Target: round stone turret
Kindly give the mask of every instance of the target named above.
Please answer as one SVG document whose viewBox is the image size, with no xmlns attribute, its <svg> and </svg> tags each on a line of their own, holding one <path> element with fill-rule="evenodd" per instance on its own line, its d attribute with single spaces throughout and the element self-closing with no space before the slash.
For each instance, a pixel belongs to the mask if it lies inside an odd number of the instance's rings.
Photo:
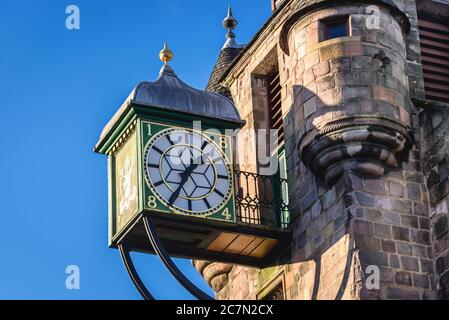
<svg viewBox="0 0 449 320">
<path fill-rule="evenodd" d="M 281 46 L 293 61 L 297 61 L 294 71 L 295 75 L 294 105 L 295 119 L 298 130 L 297 148 L 304 163 L 316 176 L 330 184 L 336 181 L 344 171 L 351 171 L 369 176 L 382 176 L 387 168 L 397 167 L 412 141 L 409 134 L 411 124 L 410 111 L 411 105 L 406 68 L 406 50 L 404 34 L 409 28 L 408 20 L 391 2 L 379 0 L 368 3 L 355 4 L 350 1 L 337 1 L 340 6 L 329 5 L 331 1 L 304 1 L 303 7 L 285 23 L 281 38 Z"/>
</svg>

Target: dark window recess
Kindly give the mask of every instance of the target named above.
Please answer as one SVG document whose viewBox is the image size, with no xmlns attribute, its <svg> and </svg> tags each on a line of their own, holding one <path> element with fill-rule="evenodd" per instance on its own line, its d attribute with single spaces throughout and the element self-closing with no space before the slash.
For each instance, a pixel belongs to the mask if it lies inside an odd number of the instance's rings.
<svg viewBox="0 0 449 320">
<path fill-rule="evenodd" d="M 261 300 L 285 300 L 282 281 L 281 282 L 269 293 Z"/>
<path fill-rule="evenodd" d="M 284 137 L 283 116 L 282 114 L 281 95 L 281 88 L 279 72 L 271 75 L 268 75 L 268 101 L 269 107 L 270 125 L 270 129 L 278 130 L 278 145 L 282 145 Z"/>
<path fill-rule="evenodd" d="M 426 98 L 433 100 L 449 103 L 449 24 L 444 24 L 420 18 L 419 23 L 422 57 L 422 61 Z"/>
<path fill-rule="evenodd" d="M 349 35 L 348 19 L 346 16 L 345 18 L 341 18 L 337 19 L 329 20 L 322 21 L 323 29 L 323 41 L 341 37 L 345 37 Z"/>
</svg>

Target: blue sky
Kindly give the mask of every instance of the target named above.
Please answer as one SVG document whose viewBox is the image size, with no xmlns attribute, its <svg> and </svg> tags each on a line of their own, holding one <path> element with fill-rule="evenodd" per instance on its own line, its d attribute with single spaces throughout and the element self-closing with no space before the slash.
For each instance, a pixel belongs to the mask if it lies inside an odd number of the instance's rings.
<svg viewBox="0 0 449 320">
<path fill-rule="evenodd" d="M 140 299 L 123 266 L 117 251 L 107 247 L 107 191 L 106 158 L 93 153 L 92 149 L 102 128 L 138 82 L 155 79 L 161 66 L 158 55 L 164 41 L 168 42 L 175 55 L 172 64 L 179 77 L 194 87 L 204 88 L 220 49 L 224 42 L 225 31 L 221 26 L 228 2 L 224 0 L 129 0 L 125 1 L 87 0 L 62 1 L 52 0 L 3 0 L 0 12 L 0 167 L 2 171 L 0 183 L 1 218 L 0 247 L 0 299 Z M 154 256 L 137 255 L 137 267 L 154 295 L 161 299 L 187 299 L 191 297 L 171 277 Z M 241 23 L 236 31 L 238 42 L 247 43 L 271 14 L 270 0 L 232 0 L 234 13 Z M 81 30 L 70 31 L 65 28 L 65 8 L 71 4 L 79 5 L 81 13 Z M 65 267 L 72 264 L 80 266 L 81 275 L 81 290 L 68 291 L 65 286 Z M 187 260 L 176 260 L 186 274 L 203 288 L 208 288 Z"/>
</svg>

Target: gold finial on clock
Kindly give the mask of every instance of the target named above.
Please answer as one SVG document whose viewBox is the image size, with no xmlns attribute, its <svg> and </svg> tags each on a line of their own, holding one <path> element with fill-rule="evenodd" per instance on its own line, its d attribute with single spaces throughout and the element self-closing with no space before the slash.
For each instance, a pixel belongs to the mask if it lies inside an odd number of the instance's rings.
<svg viewBox="0 0 449 320">
<path fill-rule="evenodd" d="M 164 62 L 164 64 L 168 64 L 168 62 L 169 62 L 173 59 L 174 55 L 172 51 L 168 48 L 167 42 L 165 42 L 164 45 L 164 47 L 160 52 L 159 56 L 162 62 Z"/>
</svg>

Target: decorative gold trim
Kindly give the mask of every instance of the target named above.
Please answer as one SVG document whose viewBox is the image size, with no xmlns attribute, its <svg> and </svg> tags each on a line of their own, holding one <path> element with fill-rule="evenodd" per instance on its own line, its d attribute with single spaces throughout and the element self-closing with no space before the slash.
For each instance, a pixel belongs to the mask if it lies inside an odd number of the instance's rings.
<svg viewBox="0 0 449 320">
<path fill-rule="evenodd" d="M 117 140 L 110 150 L 108 154 L 109 156 L 113 156 L 117 154 L 121 149 L 127 141 L 130 136 L 135 132 L 137 124 L 137 120 L 134 120 L 124 132 Z"/>
</svg>

